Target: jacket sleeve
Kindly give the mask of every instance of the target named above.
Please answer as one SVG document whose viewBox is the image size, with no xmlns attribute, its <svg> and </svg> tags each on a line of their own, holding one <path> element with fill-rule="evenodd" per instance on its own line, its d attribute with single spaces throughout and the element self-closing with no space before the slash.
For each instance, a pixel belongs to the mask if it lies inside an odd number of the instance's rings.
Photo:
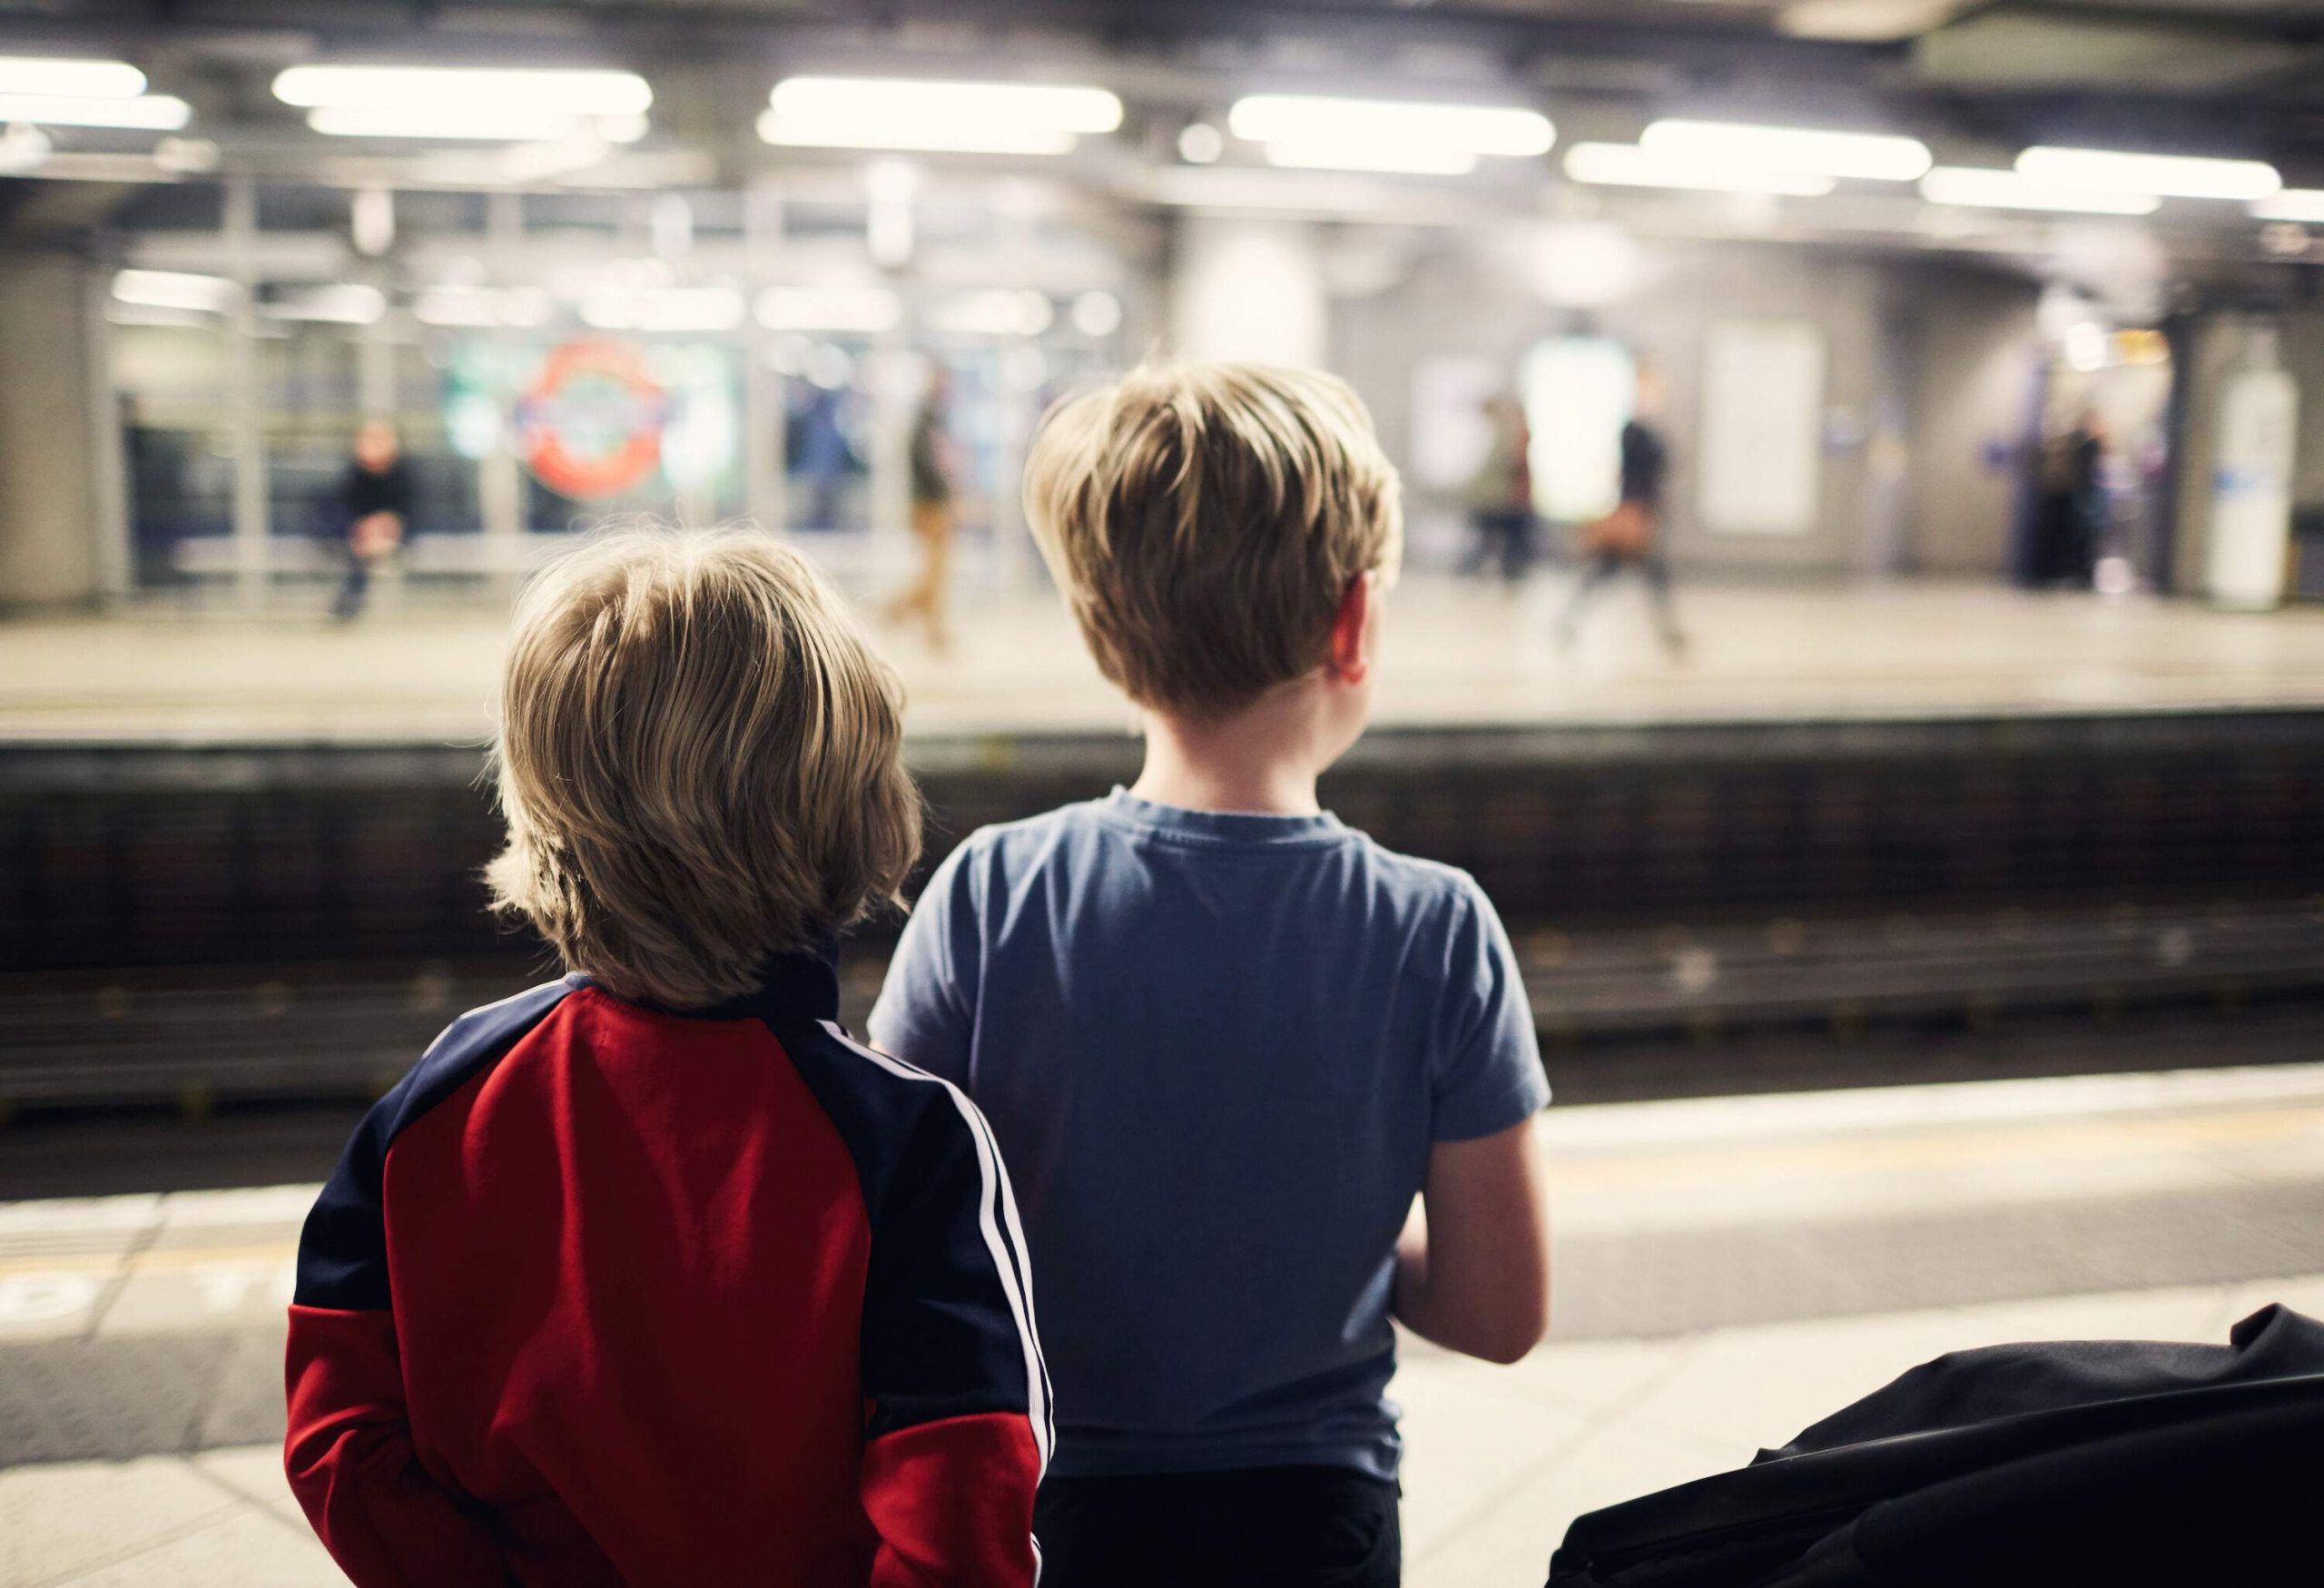
<svg viewBox="0 0 2324 1588">
<path fill-rule="evenodd" d="M 861 1476 L 861 1500 L 879 1538 L 872 1588 L 1027 1588 L 1037 1580 L 1039 1557 L 1031 1531 L 1032 1501 L 1052 1443 L 1047 1380 L 1036 1334 L 1022 1232 L 1004 1169 L 984 1119 L 955 1087 L 927 1076 L 928 1091 L 872 1221 L 873 1239 L 864 1306 L 862 1376 L 871 1413 Z"/>
<path fill-rule="evenodd" d="M 389 1124 L 400 1089 L 377 1106 L 357 1133 L 307 1220 L 300 1239 L 296 1298 L 290 1309 L 286 1369 L 287 1416 L 285 1466 L 290 1487 L 323 1544 L 359 1588 L 409 1584 L 447 1588 L 507 1583 L 510 1573 L 493 1534 L 469 1499 L 437 1481 L 417 1456 L 409 1419 L 388 1279 L 381 1183 Z"/>
</svg>

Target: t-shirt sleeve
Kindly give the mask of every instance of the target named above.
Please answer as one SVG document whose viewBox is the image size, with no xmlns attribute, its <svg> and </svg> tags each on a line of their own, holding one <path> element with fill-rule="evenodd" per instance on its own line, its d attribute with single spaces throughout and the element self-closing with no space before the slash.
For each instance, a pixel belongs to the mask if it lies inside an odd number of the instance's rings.
<svg viewBox="0 0 2324 1588">
<path fill-rule="evenodd" d="M 898 1058 L 961 1086 L 968 1083 L 981 967 L 981 932 L 972 838 L 950 853 L 931 876 L 909 918 L 890 962 L 882 988 L 866 1023 L 872 1043 Z"/>
<path fill-rule="evenodd" d="M 1533 1015 L 1509 937 L 1492 902 L 1472 879 L 1463 875 L 1450 914 L 1440 1038 L 1433 1083 L 1433 1139 L 1461 1141 L 1490 1135 L 1522 1121 L 1548 1103 L 1551 1090 L 1541 1065 Z"/>
</svg>

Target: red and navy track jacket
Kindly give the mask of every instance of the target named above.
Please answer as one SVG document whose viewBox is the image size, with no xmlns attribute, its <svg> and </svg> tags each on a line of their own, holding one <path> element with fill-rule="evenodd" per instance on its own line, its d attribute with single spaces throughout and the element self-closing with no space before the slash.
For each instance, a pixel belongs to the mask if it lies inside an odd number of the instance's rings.
<svg viewBox="0 0 2324 1588">
<path fill-rule="evenodd" d="M 1030 1508 L 1053 1437 L 1021 1229 L 1004 1169 L 982 1115 L 951 1085 L 852 1041 L 836 1023 L 837 978 L 825 956 L 779 955 L 758 995 L 687 1015 L 649 1010 L 574 976 L 462 1016 L 365 1118 L 304 1226 L 290 1327 L 286 1471 L 314 1529 L 349 1575 L 361 1584 L 560 1583 L 1029 1584 L 1038 1574 Z"/>
</svg>

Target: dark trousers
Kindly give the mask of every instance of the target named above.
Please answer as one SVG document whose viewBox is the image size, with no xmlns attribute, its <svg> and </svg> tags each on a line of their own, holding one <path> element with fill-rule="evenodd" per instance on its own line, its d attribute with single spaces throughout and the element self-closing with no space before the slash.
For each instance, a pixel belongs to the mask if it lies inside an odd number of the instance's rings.
<svg viewBox="0 0 2324 1588">
<path fill-rule="evenodd" d="M 1593 554 L 1569 599 L 1558 626 L 1561 641 L 1571 644 L 1586 607 L 1609 581 L 1626 569 L 1636 569 L 1647 587 L 1653 607 L 1658 629 L 1665 646 L 1676 650 L 1684 645 L 1684 636 L 1678 624 L 1668 564 L 1659 550 L 1649 550 L 1634 556 L 1603 551 Z"/>
<path fill-rule="evenodd" d="M 1124 1477 L 1049 1478 L 1040 1485 L 1034 1530 L 1043 1556 L 1042 1588 L 1395 1588 L 1401 1580 L 1401 1533 L 1396 1484 L 1346 1467 L 1290 1466 Z"/>
<path fill-rule="evenodd" d="M 345 575 L 333 606 L 333 615 L 342 618 L 353 617 L 362 609 L 368 592 L 371 575 L 370 564 L 350 546 L 347 549 L 347 564 Z"/>
<path fill-rule="evenodd" d="M 1501 578 L 1512 584 L 1522 578 L 1534 557 L 1534 515 L 1522 509 L 1481 510 L 1471 515 L 1474 538 L 1459 568 L 1464 577 L 1478 574 L 1497 556 Z"/>
</svg>

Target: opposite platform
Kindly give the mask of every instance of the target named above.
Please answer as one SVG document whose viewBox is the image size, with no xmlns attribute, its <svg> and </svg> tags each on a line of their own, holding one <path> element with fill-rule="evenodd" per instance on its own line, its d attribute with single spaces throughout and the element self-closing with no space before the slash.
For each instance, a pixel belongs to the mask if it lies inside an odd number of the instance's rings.
<svg viewBox="0 0 2324 1588">
<path fill-rule="evenodd" d="M 1975 717 L 2324 705 L 2324 610 L 2228 615 L 2191 601 L 2021 592 L 1930 581 L 1797 589 L 1689 588 L 1681 597 L 1691 645 L 1682 658 L 1663 656 L 1633 596 L 1617 589 L 1569 654 L 1551 636 L 1569 577 L 1551 573 L 1515 591 L 1414 575 L 1391 595 L 1378 715 L 1387 727 L 1541 726 Z M 0 743 L 478 745 L 486 735 L 506 619 L 486 604 L 423 608 L 416 599 L 403 609 L 334 626 L 317 611 L 283 607 L 257 616 L 154 606 L 108 617 L 0 622 Z M 881 636 L 908 683 L 908 727 L 916 737 L 1124 733 L 1132 720 L 1125 701 L 1098 676 L 1053 594 L 962 592 L 955 650 L 938 657 L 908 635 Z"/>
</svg>

